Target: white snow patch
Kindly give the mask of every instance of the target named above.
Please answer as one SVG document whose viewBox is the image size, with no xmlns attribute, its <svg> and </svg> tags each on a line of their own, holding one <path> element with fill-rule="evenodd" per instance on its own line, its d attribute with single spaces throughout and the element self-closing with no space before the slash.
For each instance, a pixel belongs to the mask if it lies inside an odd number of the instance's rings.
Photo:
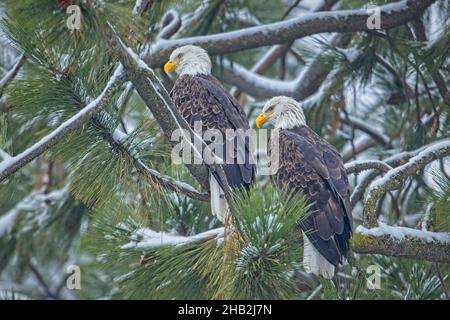
<svg viewBox="0 0 450 320">
<path fill-rule="evenodd" d="M 424 231 L 411 228 L 385 225 L 385 223 L 379 222 L 379 227 L 372 228 L 368 229 L 361 225 L 356 228 L 355 232 L 365 235 L 376 236 L 376 237 L 385 236 L 389 236 L 394 239 L 400 241 L 404 240 L 407 238 L 414 238 L 418 239 L 423 240 L 429 243 L 437 243 L 450 244 L 450 233 L 444 232 L 436 232 Z"/>
<path fill-rule="evenodd" d="M 164 232 L 158 232 L 147 228 L 143 228 L 139 229 L 133 233 L 132 238 L 136 239 L 120 247 L 123 249 L 138 248 L 149 248 L 168 245 L 172 245 L 174 246 L 186 244 L 195 241 L 207 238 L 214 237 L 214 236 L 218 239 L 224 236 L 224 229 L 225 228 L 221 227 L 188 237 L 184 236 L 175 235 Z"/>
<path fill-rule="evenodd" d="M 20 211 L 15 208 L 11 210 L 6 214 L 0 217 L 0 237 L 7 233 L 10 233 L 12 229 L 13 228 L 17 217 Z"/>
</svg>

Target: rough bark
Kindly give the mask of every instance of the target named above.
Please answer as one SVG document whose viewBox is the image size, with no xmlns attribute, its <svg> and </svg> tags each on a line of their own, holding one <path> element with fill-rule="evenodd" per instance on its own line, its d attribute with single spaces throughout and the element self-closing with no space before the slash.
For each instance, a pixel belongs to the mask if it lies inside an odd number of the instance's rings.
<svg viewBox="0 0 450 320">
<path fill-rule="evenodd" d="M 430 243 L 418 238 L 408 237 L 401 241 L 395 240 L 388 236 L 379 236 L 381 237 L 356 233 L 353 237 L 351 245 L 354 252 L 362 254 L 379 254 L 387 256 L 392 256 L 411 259 L 446 263 L 450 263 L 450 245 L 443 243 Z"/>
</svg>

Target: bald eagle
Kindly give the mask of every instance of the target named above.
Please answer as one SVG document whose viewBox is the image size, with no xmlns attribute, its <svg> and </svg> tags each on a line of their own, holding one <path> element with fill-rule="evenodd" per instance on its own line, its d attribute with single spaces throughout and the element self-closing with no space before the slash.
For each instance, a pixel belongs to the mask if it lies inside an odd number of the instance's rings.
<svg viewBox="0 0 450 320">
<path fill-rule="evenodd" d="M 335 269 L 343 260 L 347 256 L 352 229 L 352 222 L 351 205 L 349 200 L 348 179 L 343 165 L 343 161 L 336 149 L 307 126 L 301 105 L 292 98 L 280 96 L 271 99 L 266 103 L 261 114 L 257 117 L 256 122 L 257 127 L 261 127 L 265 122 L 272 122 L 275 128 L 279 130 L 279 164 L 278 171 L 271 177 L 273 182 L 279 187 L 287 187 L 289 191 L 298 192 L 303 192 L 312 204 L 312 213 L 304 219 L 299 222 L 298 226 L 303 235 L 304 245 L 303 264 L 306 271 L 329 278 L 334 277 Z"/>
<path fill-rule="evenodd" d="M 168 62 L 164 65 L 164 70 L 168 74 L 174 71 L 179 75 L 170 94 L 173 101 L 184 118 L 193 129 L 196 122 L 201 122 L 203 133 L 207 130 L 218 130 L 222 135 L 223 146 L 222 154 L 228 157 L 224 166 L 224 171 L 229 185 L 233 188 L 242 188 L 249 189 L 255 178 L 255 168 L 251 157 L 250 144 L 248 140 L 240 144 L 236 138 L 232 141 L 226 138 L 226 130 L 235 130 L 239 129 L 246 130 L 250 129 L 246 116 L 238 102 L 223 88 L 218 80 L 211 75 L 211 61 L 206 51 L 198 46 L 187 45 L 173 50 Z M 224 223 L 229 213 L 229 208 L 224 196 L 223 183 L 215 173 L 210 173 L 210 183 L 211 205 L 212 212 Z M 232 147 L 227 146 L 227 143 L 233 143 Z M 212 141 L 205 141 L 208 145 Z M 239 149 L 244 144 L 244 148 Z"/>
</svg>

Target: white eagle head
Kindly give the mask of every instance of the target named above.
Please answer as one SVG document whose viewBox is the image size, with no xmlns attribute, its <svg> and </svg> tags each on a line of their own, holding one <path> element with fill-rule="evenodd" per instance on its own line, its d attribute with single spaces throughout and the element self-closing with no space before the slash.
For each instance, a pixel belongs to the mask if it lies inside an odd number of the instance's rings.
<svg viewBox="0 0 450 320">
<path fill-rule="evenodd" d="M 164 69 L 167 74 L 168 74 L 174 71 L 179 75 L 183 75 L 188 74 L 188 75 L 207 74 L 207 75 L 211 74 L 211 61 L 208 54 L 204 49 L 197 46 L 190 45 L 186 45 L 178 48 L 173 51 L 168 62 L 165 64 Z"/>
<path fill-rule="evenodd" d="M 276 129 L 290 129 L 297 126 L 306 125 L 305 117 L 301 103 L 289 97 L 283 96 L 276 96 L 267 101 L 263 109 L 261 114 L 257 117 L 256 121 L 256 125 L 259 129 L 265 122 L 273 123 Z"/>
</svg>

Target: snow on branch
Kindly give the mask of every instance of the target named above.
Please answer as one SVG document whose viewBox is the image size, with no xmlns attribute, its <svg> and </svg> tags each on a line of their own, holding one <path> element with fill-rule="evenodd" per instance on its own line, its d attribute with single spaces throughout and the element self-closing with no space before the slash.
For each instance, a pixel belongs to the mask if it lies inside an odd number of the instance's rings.
<svg viewBox="0 0 450 320">
<path fill-rule="evenodd" d="M 179 13 L 175 10 L 168 10 L 164 15 L 161 21 L 160 31 L 158 33 L 156 37 L 156 40 L 167 39 L 169 38 L 178 31 L 181 26 L 181 18 Z"/>
<path fill-rule="evenodd" d="M 174 49 L 182 45 L 191 44 L 201 46 L 212 55 L 224 54 L 263 46 L 286 43 L 302 37 L 325 32 L 351 32 L 370 31 L 367 26 L 367 20 L 371 13 L 364 9 L 329 11 L 306 14 L 300 17 L 285 21 L 247 28 L 241 30 L 211 35 L 193 37 L 174 40 L 161 41 L 151 48 L 149 54 L 145 59 L 151 67 L 161 67 Z M 381 28 L 386 29 L 395 27 L 406 23 L 422 14 L 424 10 L 437 0 L 405 0 L 381 6 Z"/>
<path fill-rule="evenodd" d="M 147 177 L 153 181 L 170 190 L 175 192 L 180 193 L 193 199 L 203 201 L 210 201 L 210 195 L 207 193 L 202 193 L 198 191 L 192 186 L 186 183 L 177 180 L 169 176 L 163 175 L 155 170 L 148 167 L 141 161 L 137 159 L 133 158 L 135 168 L 142 174 Z"/>
<path fill-rule="evenodd" d="M 344 165 L 347 174 L 351 174 L 355 173 L 356 174 L 367 170 L 374 169 L 378 170 L 382 172 L 387 172 L 392 169 L 392 167 L 384 162 L 379 160 L 355 160 Z"/>
<path fill-rule="evenodd" d="M 5 75 L 1 80 L 0 78 L 0 97 L 2 96 L 4 91 L 8 85 L 16 76 L 23 64 L 26 59 L 24 54 L 22 54 L 14 65 Z"/>
<path fill-rule="evenodd" d="M 223 62 L 223 71 L 222 78 L 250 95 L 257 97 L 264 97 L 268 98 L 278 95 L 283 95 L 292 97 L 297 100 L 302 100 L 310 96 L 318 90 L 331 71 L 333 66 L 329 64 L 324 64 L 320 58 L 325 54 L 321 53 L 313 62 L 302 70 L 296 79 L 289 81 L 275 80 L 265 77 L 247 69 L 235 63 L 231 63 L 225 59 Z M 331 43 L 334 46 L 341 47 L 345 46 L 351 41 L 351 34 L 338 34 L 332 38 Z M 283 48 L 281 47 L 272 49 L 277 53 Z"/>
<path fill-rule="evenodd" d="M 445 232 L 436 232 L 424 231 L 405 227 L 389 226 L 380 222 L 378 227 L 368 229 L 363 226 L 359 226 L 356 228 L 352 244 L 353 250 L 358 253 L 369 254 L 378 254 L 429 261 L 446 263 L 450 263 L 450 234 Z"/>
<path fill-rule="evenodd" d="M 376 206 L 379 199 L 388 191 L 396 189 L 402 184 L 404 180 L 418 171 L 434 160 L 442 158 L 450 154 L 450 138 L 442 141 L 426 146 L 416 155 L 410 158 L 408 162 L 393 169 L 388 171 L 385 175 L 374 182 L 371 186 L 365 201 L 364 216 L 364 225 L 367 227 L 376 227 L 378 224 L 376 220 Z"/>
<path fill-rule="evenodd" d="M 423 146 L 415 150 L 409 151 L 405 151 L 397 153 L 381 161 L 389 166 L 393 167 L 393 168 L 404 164 L 410 159 L 418 154 L 426 148 L 435 144 L 446 140 L 440 140 L 433 143 L 429 145 Z M 385 171 L 371 170 L 367 174 L 363 175 L 361 180 L 353 192 L 351 196 L 351 201 L 352 207 L 363 198 L 365 190 L 374 179 L 378 176 Z"/>
<path fill-rule="evenodd" d="M 138 150 L 131 149 L 124 144 L 123 142 L 127 140 L 129 136 L 117 128 L 111 133 L 98 121 L 95 115 L 92 120 L 95 125 L 93 126 L 101 131 L 101 135 L 112 148 L 119 151 L 128 158 L 138 173 L 149 179 L 152 184 L 161 186 L 175 192 L 180 193 L 193 199 L 204 201 L 209 201 L 210 199 L 209 194 L 199 192 L 192 186 L 186 183 L 178 181 L 172 177 L 164 175 L 155 170 L 150 168 L 140 160 Z M 112 117 L 105 111 L 101 111 L 101 116 L 108 118 Z"/>
<path fill-rule="evenodd" d="M 66 184 L 63 188 L 53 191 L 47 194 L 42 192 L 44 190 L 36 190 L 24 198 L 14 206 L 14 207 L 4 214 L 0 216 L 0 238 L 10 233 L 14 229 L 17 219 L 22 211 L 37 211 L 42 210 L 43 212 L 47 212 L 48 203 L 51 202 L 60 200 L 68 194 L 70 190 L 70 184 Z M 46 217 L 43 215 L 34 215 L 32 219 L 27 219 L 27 223 L 35 222 L 36 220 L 42 223 Z"/>
<path fill-rule="evenodd" d="M 84 123 L 103 106 L 115 92 L 118 87 L 123 83 L 125 74 L 122 67 L 118 67 L 101 94 L 76 114 L 64 122 L 49 134 L 33 145 L 21 153 L 0 162 L 0 182 L 4 180 L 30 162 L 62 140 L 70 133 Z"/>
<path fill-rule="evenodd" d="M 272 46 L 261 58 L 251 69 L 251 72 L 258 74 L 263 74 L 282 56 L 290 49 L 294 41 L 285 44 L 277 45 Z M 316 12 L 330 10 L 339 0 L 327 0 L 319 3 L 311 12 Z M 234 86 L 231 91 L 236 98 L 238 98 L 242 90 L 237 90 Z M 231 78 L 233 75 L 230 75 Z"/>
<path fill-rule="evenodd" d="M 203 241 L 216 238 L 219 245 L 224 236 L 225 230 L 224 226 L 219 228 L 213 229 L 191 236 L 180 236 L 164 232 L 160 232 L 147 228 L 141 228 L 133 232 L 131 236 L 133 240 L 121 246 L 122 249 L 131 249 L 133 248 L 146 249 L 164 246 L 179 246 L 199 241 Z"/>
<path fill-rule="evenodd" d="M 150 1 L 148 0 L 137 0 L 134 7 L 132 11 L 133 16 L 141 15 L 146 9 Z"/>
</svg>

